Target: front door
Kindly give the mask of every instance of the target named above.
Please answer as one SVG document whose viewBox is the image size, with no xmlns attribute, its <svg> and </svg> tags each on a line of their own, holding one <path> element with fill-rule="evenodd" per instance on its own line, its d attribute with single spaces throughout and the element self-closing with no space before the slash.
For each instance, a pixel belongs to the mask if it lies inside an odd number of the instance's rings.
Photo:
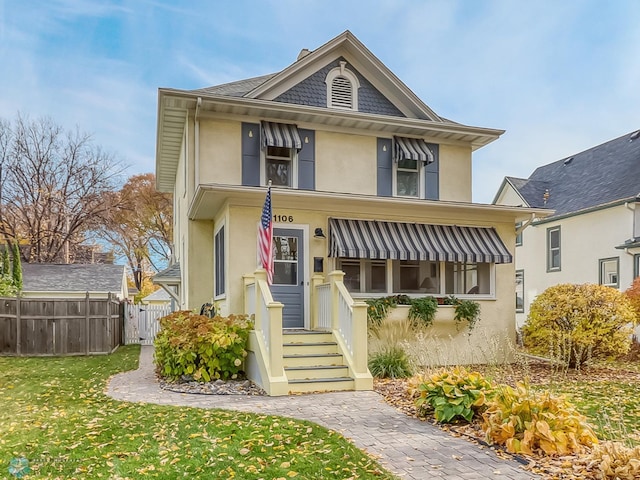
<svg viewBox="0 0 640 480">
<path fill-rule="evenodd" d="M 274 300 L 280 302 L 284 305 L 283 312 L 283 328 L 304 328 L 304 266 L 303 231 L 298 229 L 274 228 L 273 234 L 274 264 L 273 284 L 271 289 Z"/>
</svg>

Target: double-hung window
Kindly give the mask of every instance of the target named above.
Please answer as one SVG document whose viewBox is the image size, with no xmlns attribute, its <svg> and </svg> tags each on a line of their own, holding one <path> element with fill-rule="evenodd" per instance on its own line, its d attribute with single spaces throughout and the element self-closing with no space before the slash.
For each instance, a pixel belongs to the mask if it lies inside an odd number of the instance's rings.
<svg viewBox="0 0 640 480">
<path fill-rule="evenodd" d="M 609 286 L 615 288 L 619 287 L 619 257 L 615 257 L 611 258 L 599 259 L 599 283 L 602 285 Z"/>
<path fill-rule="evenodd" d="M 395 165 L 395 195 L 397 196 L 421 198 L 424 196 L 423 189 L 424 181 L 422 181 L 422 162 L 411 159 L 401 159 Z"/>
<path fill-rule="evenodd" d="M 516 270 L 515 275 L 515 284 L 516 306 L 516 313 L 524 313 L 524 270 Z"/>
<path fill-rule="evenodd" d="M 215 233 L 214 240 L 214 274 L 215 296 L 217 297 L 225 294 L 225 290 L 226 273 L 225 268 L 225 230 L 224 225 Z"/>
<path fill-rule="evenodd" d="M 559 271 L 561 268 L 561 235 L 560 226 L 547 228 L 547 271 Z"/>
<path fill-rule="evenodd" d="M 271 181 L 273 186 L 297 188 L 295 180 L 297 178 L 296 171 L 296 163 L 297 153 L 295 149 L 283 147 L 268 146 L 266 148 L 264 166 L 264 185 Z"/>
</svg>

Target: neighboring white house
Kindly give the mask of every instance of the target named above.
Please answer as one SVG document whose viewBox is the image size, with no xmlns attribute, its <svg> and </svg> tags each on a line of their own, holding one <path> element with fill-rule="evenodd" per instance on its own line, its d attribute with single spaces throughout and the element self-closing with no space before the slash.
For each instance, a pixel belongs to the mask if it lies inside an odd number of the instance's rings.
<svg viewBox="0 0 640 480">
<path fill-rule="evenodd" d="M 536 169 L 528 179 L 505 177 L 492 203 L 499 205 L 519 205 L 528 207 L 553 209 L 555 213 L 547 218 L 534 220 L 519 234 L 516 245 L 516 270 L 517 326 L 522 326 L 526 320 L 531 302 L 548 287 L 562 283 L 591 283 L 607 285 L 625 291 L 640 272 L 640 131 L 635 131 L 592 148 Z"/>
<path fill-rule="evenodd" d="M 158 190 L 174 194 L 174 264 L 153 278 L 175 298 L 179 309 L 199 309 L 204 303 L 215 303 L 222 314 L 251 313 L 257 316 L 247 364 L 248 375 L 274 396 L 294 391 L 372 388 L 367 365 L 366 305 L 358 299 L 398 294 L 448 296 L 473 299 L 481 303 L 482 321 L 471 337 L 458 330 L 450 318 L 442 335 L 450 362 L 468 362 L 491 338 L 506 352 L 508 342 L 515 339 L 513 290 L 515 269 L 512 260 L 515 241 L 514 222 L 549 213 L 542 209 L 475 204 L 471 202 L 472 152 L 498 139 L 503 130 L 465 125 L 439 116 L 406 86 L 348 30 L 313 51 L 304 49 L 293 63 L 277 73 L 197 90 L 159 89 L 156 174 Z M 275 268 L 273 285 L 268 286 L 257 266 L 257 232 L 269 181 L 272 187 Z M 328 360 L 322 367 L 311 362 L 327 354 Z M 322 351 L 305 358 L 320 345 Z M 328 332 L 315 338 L 310 332 Z M 326 378 L 318 380 L 320 367 Z M 292 337 L 302 329 L 306 334 Z"/>
<path fill-rule="evenodd" d="M 170 295 L 165 289 L 161 288 L 155 291 L 141 299 L 141 304 L 152 305 L 157 305 L 168 306 L 171 302 L 172 297 Z"/>
<path fill-rule="evenodd" d="M 107 298 L 110 293 L 121 301 L 128 298 L 128 290 L 125 266 L 109 264 L 36 264 L 22 263 L 23 281 L 22 297 L 30 298 L 84 298 L 88 292 L 91 298 Z"/>
</svg>

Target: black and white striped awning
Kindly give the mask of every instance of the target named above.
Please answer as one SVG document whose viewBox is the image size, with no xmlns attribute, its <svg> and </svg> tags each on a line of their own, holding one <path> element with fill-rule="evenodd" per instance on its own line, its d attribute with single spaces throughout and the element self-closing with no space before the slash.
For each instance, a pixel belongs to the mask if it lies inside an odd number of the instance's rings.
<svg viewBox="0 0 640 480">
<path fill-rule="evenodd" d="M 444 261 L 474 263 L 510 263 L 514 260 L 494 228 L 478 227 L 464 227 L 453 225 L 437 225 L 410 223 L 341 219 L 331 218 L 329 222 L 330 237 L 329 244 L 329 256 L 334 257 L 381 259 Z"/>
<path fill-rule="evenodd" d="M 302 141 L 296 125 L 262 121 L 262 140 L 263 146 L 294 148 L 298 150 L 298 151 L 302 149 Z"/>
<path fill-rule="evenodd" d="M 398 137 L 394 137 L 394 160 L 397 162 L 404 159 L 420 161 L 427 163 L 432 163 L 434 160 L 434 156 L 424 140 L 414 138 Z"/>
</svg>

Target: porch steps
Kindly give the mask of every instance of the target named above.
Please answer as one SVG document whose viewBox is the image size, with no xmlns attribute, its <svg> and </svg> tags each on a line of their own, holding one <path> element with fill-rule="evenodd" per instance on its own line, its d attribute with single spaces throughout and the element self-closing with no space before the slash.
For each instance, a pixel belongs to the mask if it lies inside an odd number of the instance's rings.
<svg viewBox="0 0 640 480">
<path fill-rule="evenodd" d="M 331 333 L 327 332 L 306 331 L 298 330 L 290 331 L 284 330 L 283 335 L 284 359 L 284 369 L 288 380 L 290 393 L 302 393 L 347 390 L 354 390 L 355 386 L 354 381 L 349 375 L 348 368 Z"/>
</svg>

